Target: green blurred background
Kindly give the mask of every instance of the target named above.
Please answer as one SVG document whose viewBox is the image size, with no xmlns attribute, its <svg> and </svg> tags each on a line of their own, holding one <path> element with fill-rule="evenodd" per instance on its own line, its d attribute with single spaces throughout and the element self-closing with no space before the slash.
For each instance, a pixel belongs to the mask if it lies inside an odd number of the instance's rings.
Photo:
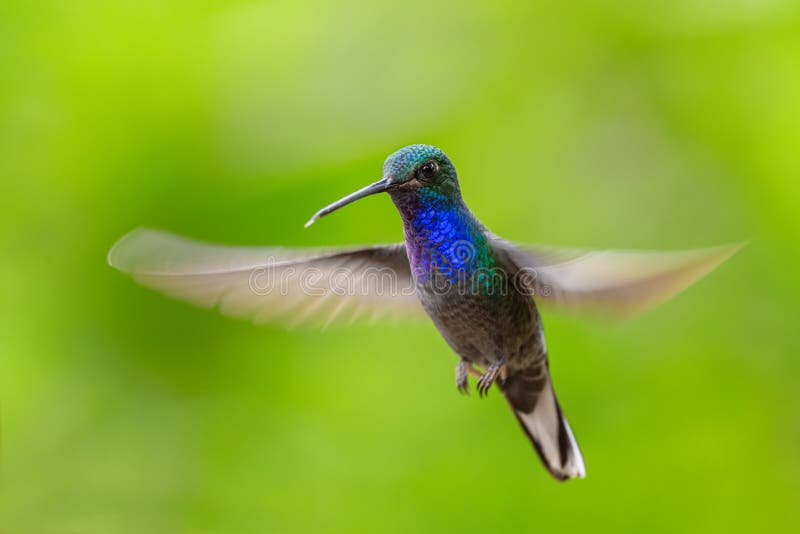
<svg viewBox="0 0 800 534">
<path fill-rule="evenodd" d="M 572 2 L 406 2 L 383 5 L 362 1 L 4 1 L 0 6 L 0 403 L 0 532 L 7 533 L 355 532 L 622 531 L 792 531 L 800 521 L 800 402 L 798 350 L 798 240 L 800 236 L 800 5 L 790 1 Z M 329 245 L 399 241 L 400 223 L 387 197 L 364 201 L 305 231 L 302 224 L 317 207 L 377 178 L 385 155 L 405 144 L 425 142 L 441 146 L 457 164 L 466 200 L 492 230 L 513 240 L 597 247 L 680 248 L 751 239 L 746 249 L 677 299 L 635 321 L 617 327 L 588 319 L 545 315 L 556 387 L 588 462 L 588 479 L 559 485 L 545 473 L 500 395 L 459 397 L 452 381 L 455 357 L 428 323 L 361 325 L 322 332 L 253 326 L 161 297 L 106 266 L 105 254 L 116 238 L 140 225 L 230 244 Z"/>
</svg>

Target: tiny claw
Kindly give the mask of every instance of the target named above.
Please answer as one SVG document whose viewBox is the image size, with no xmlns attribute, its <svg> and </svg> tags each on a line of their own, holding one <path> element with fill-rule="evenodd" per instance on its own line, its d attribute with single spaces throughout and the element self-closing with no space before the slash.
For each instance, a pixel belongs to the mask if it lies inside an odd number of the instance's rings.
<svg viewBox="0 0 800 534">
<path fill-rule="evenodd" d="M 465 376 L 463 379 L 463 381 L 458 379 L 457 384 L 457 388 L 460 393 L 464 395 L 469 395 L 469 383 Z"/>
<path fill-rule="evenodd" d="M 471 364 L 463 360 L 456 366 L 456 382 L 457 388 L 461 394 L 469 395 L 469 382 L 468 377 L 472 372 Z"/>
<path fill-rule="evenodd" d="M 488 393 L 496 379 L 501 378 L 504 371 L 504 360 L 503 360 L 488 367 L 478 380 L 478 385 L 477 387 L 479 394 L 482 398 L 488 396 Z"/>
</svg>

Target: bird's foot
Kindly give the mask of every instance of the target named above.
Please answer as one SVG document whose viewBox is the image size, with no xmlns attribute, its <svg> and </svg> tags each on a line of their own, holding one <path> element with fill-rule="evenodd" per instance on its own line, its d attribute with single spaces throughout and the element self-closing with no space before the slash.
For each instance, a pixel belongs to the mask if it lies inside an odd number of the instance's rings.
<svg viewBox="0 0 800 534">
<path fill-rule="evenodd" d="M 478 377 L 482 376 L 480 372 L 475 369 L 470 362 L 462 359 L 455 368 L 456 378 L 456 384 L 459 391 L 463 394 L 469 394 L 469 390 L 468 377 L 470 373 Z"/>
<path fill-rule="evenodd" d="M 487 367 L 484 373 L 478 378 L 477 390 L 480 397 L 488 396 L 488 392 L 494 382 L 501 374 L 505 374 L 505 359 L 494 363 Z"/>
</svg>

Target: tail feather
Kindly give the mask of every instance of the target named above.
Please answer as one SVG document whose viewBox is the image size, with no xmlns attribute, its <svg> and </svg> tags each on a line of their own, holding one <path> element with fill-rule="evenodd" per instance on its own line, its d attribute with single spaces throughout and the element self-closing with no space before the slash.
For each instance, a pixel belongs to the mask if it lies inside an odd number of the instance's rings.
<svg viewBox="0 0 800 534">
<path fill-rule="evenodd" d="M 585 478 L 585 468 L 582 455 L 569 425 L 561 410 L 555 395 L 547 366 L 545 364 L 509 375 L 503 386 L 504 393 L 522 428 L 531 441 L 545 467 L 557 479 L 562 481 L 572 478 Z"/>
</svg>

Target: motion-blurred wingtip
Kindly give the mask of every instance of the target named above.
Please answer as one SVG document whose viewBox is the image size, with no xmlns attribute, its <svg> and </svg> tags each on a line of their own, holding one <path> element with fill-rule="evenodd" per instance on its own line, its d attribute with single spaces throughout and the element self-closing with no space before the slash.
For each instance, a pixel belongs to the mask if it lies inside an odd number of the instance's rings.
<svg viewBox="0 0 800 534">
<path fill-rule="evenodd" d="M 750 243 L 751 242 L 748 240 L 737 242 L 713 247 L 720 252 L 714 257 L 715 262 L 714 267 L 718 266 L 733 256 Z"/>
<path fill-rule="evenodd" d="M 116 241 L 109 250 L 107 257 L 107 261 L 108 265 L 122 272 L 130 273 L 129 269 L 125 267 L 125 263 L 123 256 L 126 245 L 143 234 L 152 230 L 142 227 L 138 227 L 128 232 Z"/>
</svg>

